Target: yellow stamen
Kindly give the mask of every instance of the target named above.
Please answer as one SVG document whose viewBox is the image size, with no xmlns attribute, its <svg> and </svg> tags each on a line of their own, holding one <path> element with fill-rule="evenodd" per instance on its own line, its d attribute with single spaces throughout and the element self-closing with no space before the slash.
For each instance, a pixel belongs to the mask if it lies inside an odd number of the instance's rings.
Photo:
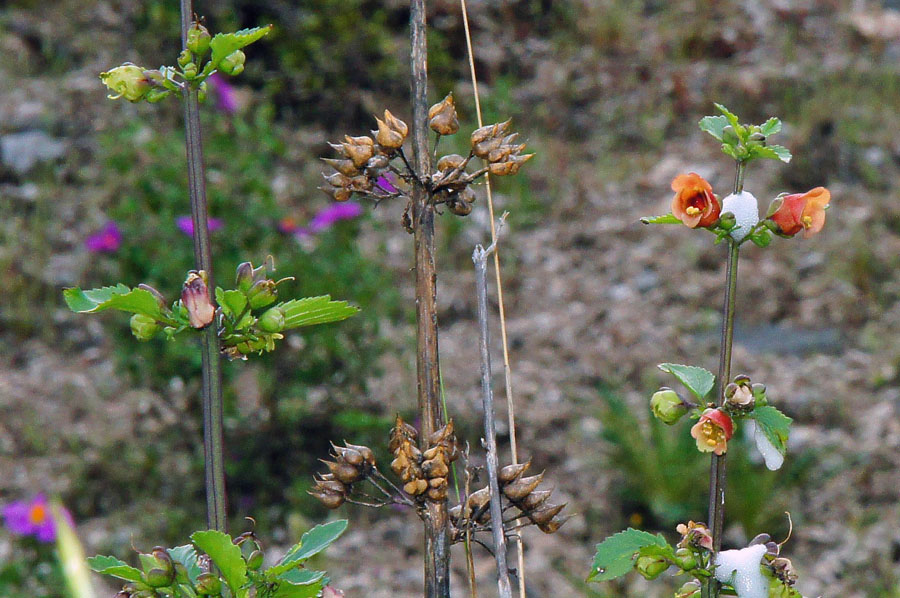
<svg viewBox="0 0 900 598">
<path fill-rule="evenodd" d="M 693 216 L 698 214 L 702 211 L 700 209 L 694 206 L 689 206 L 685 209 L 685 213 L 690 216 Z"/>
<path fill-rule="evenodd" d="M 28 516 L 29 521 L 33 524 L 39 524 L 45 521 L 47 515 L 46 508 L 43 504 L 36 504 L 31 507 L 29 511 Z"/>
<path fill-rule="evenodd" d="M 801 219 L 802 225 L 806 228 L 810 228 L 812 224 L 813 220 L 812 217 L 807 215 L 808 216 L 803 216 Z"/>
</svg>

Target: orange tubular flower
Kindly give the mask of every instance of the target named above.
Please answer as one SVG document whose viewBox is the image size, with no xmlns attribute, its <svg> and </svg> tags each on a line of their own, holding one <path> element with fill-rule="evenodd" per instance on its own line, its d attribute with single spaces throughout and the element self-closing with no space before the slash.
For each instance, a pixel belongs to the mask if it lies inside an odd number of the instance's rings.
<svg viewBox="0 0 900 598">
<path fill-rule="evenodd" d="M 825 187 L 817 187 L 805 193 L 787 195 L 782 198 L 782 204 L 770 218 L 774 222 L 779 226 L 781 234 L 792 237 L 802 230 L 804 238 L 808 238 L 819 232 L 823 228 L 825 220 L 825 209 L 830 203 L 830 193 Z"/>
<path fill-rule="evenodd" d="M 707 227 L 713 224 L 719 217 L 721 209 L 720 203 L 713 193 L 711 185 L 699 175 L 693 172 L 688 174 L 678 176 L 671 182 L 671 188 L 676 193 L 672 201 L 671 211 L 673 215 L 690 228 Z"/>
<path fill-rule="evenodd" d="M 691 429 L 691 436 L 696 439 L 697 448 L 701 452 L 713 452 L 717 455 L 723 455 L 727 450 L 727 441 L 733 436 L 733 422 L 730 416 L 720 409 L 708 409 L 702 413 L 699 420 Z"/>
</svg>

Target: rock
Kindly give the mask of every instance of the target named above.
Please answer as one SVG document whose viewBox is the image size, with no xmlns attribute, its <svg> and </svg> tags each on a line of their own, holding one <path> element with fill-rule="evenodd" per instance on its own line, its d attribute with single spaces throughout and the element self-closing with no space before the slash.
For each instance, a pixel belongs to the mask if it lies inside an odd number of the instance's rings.
<svg viewBox="0 0 900 598">
<path fill-rule="evenodd" d="M 2 162 L 18 174 L 23 174 L 30 170 L 38 162 L 55 159 L 63 155 L 66 149 L 66 144 L 62 141 L 53 138 L 42 131 L 26 131 L 17 133 L 13 133 L 0 137 L 0 155 Z"/>
</svg>

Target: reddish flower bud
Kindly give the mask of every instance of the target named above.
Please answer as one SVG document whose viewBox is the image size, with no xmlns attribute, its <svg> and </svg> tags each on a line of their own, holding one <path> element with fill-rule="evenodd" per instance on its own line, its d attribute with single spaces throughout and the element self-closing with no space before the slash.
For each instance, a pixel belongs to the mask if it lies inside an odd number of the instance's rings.
<svg viewBox="0 0 900 598">
<path fill-rule="evenodd" d="M 187 309 L 191 327 L 199 329 L 204 328 L 213 321 L 216 309 L 210 298 L 209 290 L 207 284 L 207 277 L 205 271 L 190 271 L 183 287 L 181 299 L 183 306 Z"/>
<path fill-rule="evenodd" d="M 830 202 L 830 193 L 825 187 L 817 187 L 805 193 L 786 195 L 780 198 L 781 202 L 769 218 L 777 225 L 781 234 L 787 236 L 793 236 L 802 231 L 804 238 L 808 238 L 819 232 L 823 228 L 825 221 L 825 210 Z"/>
<path fill-rule="evenodd" d="M 711 185 L 700 176 L 694 172 L 678 176 L 671 182 L 671 188 L 676 193 L 673 198 L 671 208 L 672 214 L 690 228 L 707 227 L 711 225 L 718 219 L 721 209 L 719 202 L 713 193 Z"/>
</svg>

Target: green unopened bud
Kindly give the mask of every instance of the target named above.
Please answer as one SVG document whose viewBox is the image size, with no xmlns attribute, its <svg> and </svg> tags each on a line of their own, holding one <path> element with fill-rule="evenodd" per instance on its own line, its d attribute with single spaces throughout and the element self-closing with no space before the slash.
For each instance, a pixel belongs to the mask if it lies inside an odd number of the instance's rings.
<svg viewBox="0 0 900 598">
<path fill-rule="evenodd" d="M 239 290 L 245 293 L 249 291 L 254 282 L 254 270 L 252 264 L 249 262 L 244 262 L 239 264 L 236 270 L 236 284 Z"/>
<path fill-rule="evenodd" d="M 157 546 L 152 550 L 149 561 L 155 564 L 145 575 L 145 580 L 148 585 L 154 588 L 169 586 L 175 581 L 176 573 L 173 560 L 165 548 Z"/>
<path fill-rule="evenodd" d="M 682 418 L 687 412 L 687 407 L 675 391 L 669 388 L 664 387 L 652 395 L 650 402 L 651 409 L 655 417 L 667 425 L 673 425 Z"/>
<path fill-rule="evenodd" d="M 212 595 L 218 595 L 221 591 L 221 582 L 218 576 L 212 573 L 204 572 L 199 575 L 196 582 L 196 589 L 198 594 L 207 596 Z"/>
<path fill-rule="evenodd" d="M 635 564 L 635 569 L 645 578 L 649 580 L 655 579 L 669 567 L 669 563 L 665 560 L 657 557 L 647 555 L 645 556 L 639 556 Z"/>
<path fill-rule="evenodd" d="M 201 57 L 206 54 L 210 46 L 211 36 L 207 28 L 195 21 L 187 33 L 186 41 L 187 49 Z"/>
<path fill-rule="evenodd" d="M 189 63 L 193 62 L 193 56 L 192 52 L 188 49 L 183 49 L 177 58 L 177 62 L 180 67 L 184 68 Z"/>
<path fill-rule="evenodd" d="M 252 552 L 249 556 L 247 560 L 247 565 L 248 569 L 253 570 L 258 570 L 261 566 L 263 562 L 264 556 L 262 551 L 257 549 Z"/>
<path fill-rule="evenodd" d="M 149 341 L 160 331 L 161 327 L 157 321 L 151 317 L 143 314 L 134 314 L 130 321 L 130 325 L 132 333 L 139 341 Z"/>
<path fill-rule="evenodd" d="M 700 594 L 701 590 L 700 582 L 695 579 L 684 584 L 675 594 L 675 598 L 698 598 Z"/>
<path fill-rule="evenodd" d="M 733 126 L 729 125 L 723 129 L 722 134 L 722 141 L 727 144 L 734 145 L 740 144 L 740 139 L 737 134 Z"/>
<path fill-rule="evenodd" d="M 722 229 L 726 230 L 730 230 L 735 227 L 736 223 L 736 219 L 735 215 L 731 212 L 726 212 L 721 215 L 719 221 L 719 225 Z"/>
<path fill-rule="evenodd" d="M 144 98 L 147 102 L 152 103 L 156 103 L 161 101 L 173 93 L 170 90 L 154 88 L 148 91 Z"/>
<path fill-rule="evenodd" d="M 285 316 L 283 310 L 279 307 L 272 307 L 261 315 L 257 323 L 257 327 L 264 332 L 273 333 L 283 331 L 285 324 Z"/>
<path fill-rule="evenodd" d="M 675 562 L 678 567 L 685 571 L 689 571 L 697 567 L 698 563 L 694 554 L 689 548 L 684 547 L 682 548 L 678 548 L 675 553 Z"/>
<path fill-rule="evenodd" d="M 228 75 L 235 76 L 241 73 L 244 69 L 246 57 L 243 51 L 238 50 L 230 54 L 220 61 L 218 68 L 219 70 Z"/>
<path fill-rule="evenodd" d="M 754 233 L 750 238 L 752 242 L 756 245 L 761 248 L 765 248 L 771 243 L 772 237 L 772 233 L 768 230 L 764 228 Z"/>
<path fill-rule="evenodd" d="M 751 387 L 752 394 L 754 398 L 756 407 L 768 405 L 767 396 L 767 390 L 765 385 L 761 383 L 754 383 Z"/>
<path fill-rule="evenodd" d="M 760 132 L 757 132 L 750 135 L 748 139 L 749 144 L 754 145 L 762 146 L 766 146 L 766 136 Z"/>
<path fill-rule="evenodd" d="M 130 63 L 126 63 L 120 66 L 100 74 L 100 80 L 115 94 L 107 96 L 111 99 L 116 99 L 123 97 L 130 102 L 137 102 L 144 98 L 151 88 L 151 82 L 144 74 L 144 68 Z"/>
<path fill-rule="evenodd" d="M 252 309 L 259 309 L 267 306 L 273 303 L 277 297 L 277 289 L 274 281 L 268 279 L 264 279 L 253 283 L 253 284 L 246 294 L 249 304 Z"/>
<path fill-rule="evenodd" d="M 183 73 L 186 79 L 190 80 L 195 78 L 197 76 L 198 70 L 197 64 L 194 62 L 190 62 L 183 66 Z"/>
<path fill-rule="evenodd" d="M 206 101 L 208 94 L 208 84 L 206 81 L 202 81 L 198 87 L 198 101 L 202 103 Z"/>
</svg>

